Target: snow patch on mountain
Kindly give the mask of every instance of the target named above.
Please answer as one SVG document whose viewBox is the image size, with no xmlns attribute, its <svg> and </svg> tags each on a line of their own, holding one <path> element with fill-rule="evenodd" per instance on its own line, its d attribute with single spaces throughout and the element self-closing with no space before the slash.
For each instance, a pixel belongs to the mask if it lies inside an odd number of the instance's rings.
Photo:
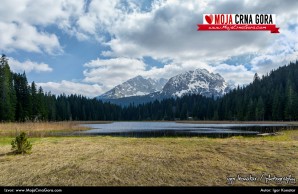
<svg viewBox="0 0 298 194">
<path fill-rule="evenodd" d="M 164 87 L 162 91 L 162 95 L 169 97 L 181 97 L 187 94 L 200 94 L 209 97 L 218 97 L 222 96 L 229 91 L 227 82 L 225 82 L 224 78 L 218 74 L 210 73 L 205 69 L 197 69 L 193 71 L 189 71 L 178 75 L 171 78 Z"/>
<path fill-rule="evenodd" d="M 115 99 L 128 97 L 135 96 L 141 96 L 148 95 L 148 94 L 162 90 L 167 81 L 168 80 L 161 78 L 163 79 L 156 80 L 149 78 L 147 79 L 141 76 L 137 76 L 133 78 L 119 85 L 118 85 L 109 91 L 100 96 L 99 95 L 99 99 Z"/>
<path fill-rule="evenodd" d="M 155 80 L 150 78 L 146 78 L 139 76 L 133 78 L 115 87 L 109 91 L 102 95 L 97 98 L 100 100 L 112 102 L 117 104 L 123 105 L 123 103 L 127 105 L 131 103 L 138 104 L 168 98 L 172 98 L 181 97 L 185 95 L 195 94 L 199 94 L 208 97 L 212 97 L 217 98 L 222 96 L 230 91 L 235 88 L 234 83 L 230 82 L 226 82 L 220 74 L 216 73 L 216 74 L 208 72 L 206 69 L 196 69 L 196 70 L 183 73 L 173 77 L 168 80 L 164 79 Z"/>
</svg>

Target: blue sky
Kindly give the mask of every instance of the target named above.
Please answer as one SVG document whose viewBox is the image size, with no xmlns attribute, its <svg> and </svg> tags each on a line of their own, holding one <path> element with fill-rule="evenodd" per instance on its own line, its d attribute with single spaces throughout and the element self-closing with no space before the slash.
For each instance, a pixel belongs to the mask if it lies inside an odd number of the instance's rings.
<svg viewBox="0 0 298 194">
<path fill-rule="evenodd" d="M 297 59 L 298 40 L 297 36 L 298 28 L 298 0 L 269 0 L 265 1 L 235 0 L 154 0 L 150 1 L 140 0 L 41 0 L 2 0 L 0 10 L 0 51 L 8 56 L 12 71 L 20 72 L 25 71 L 30 82 L 34 81 L 46 90 L 56 94 L 64 93 L 68 94 L 77 93 L 92 97 L 100 95 L 118 84 L 138 75 L 154 78 L 169 78 L 183 72 L 200 68 L 204 68 L 211 72 L 219 73 L 227 80 L 231 80 L 238 84 L 246 84 L 252 81 L 255 71 L 261 75 Z M 277 25 L 280 29 L 281 34 L 272 34 L 268 32 L 198 32 L 196 25 L 202 22 L 203 13 L 271 13 L 277 15 Z"/>
</svg>

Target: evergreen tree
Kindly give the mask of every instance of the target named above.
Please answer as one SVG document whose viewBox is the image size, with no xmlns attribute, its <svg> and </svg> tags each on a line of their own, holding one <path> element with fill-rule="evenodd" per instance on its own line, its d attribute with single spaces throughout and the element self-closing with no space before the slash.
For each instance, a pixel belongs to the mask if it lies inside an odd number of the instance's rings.
<svg viewBox="0 0 298 194">
<path fill-rule="evenodd" d="M 261 80 L 258 74 L 256 72 L 253 79 L 253 82 L 257 82 Z"/>
<path fill-rule="evenodd" d="M 264 120 L 264 117 L 265 109 L 263 100 L 260 96 L 257 102 L 256 111 L 256 120 Z"/>
<path fill-rule="evenodd" d="M 39 109 L 40 103 L 38 101 L 37 91 L 35 82 L 33 81 L 31 85 L 31 95 L 32 107 L 32 111 L 31 118 L 33 121 L 37 121 L 38 120 L 40 115 L 39 116 L 39 111 L 40 107 Z"/>
<path fill-rule="evenodd" d="M 273 120 L 283 120 L 284 116 L 283 118 L 284 113 L 283 115 L 283 109 L 282 104 L 284 103 L 282 97 L 282 91 L 280 86 L 279 88 L 275 90 L 273 98 L 272 111 L 272 116 Z"/>
<path fill-rule="evenodd" d="M 17 102 L 16 105 L 16 112 L 15 116 L 17 121 L 25 121 L 30 119 L 31 117 L 31 112 L 32 108 L 30 92 L 30 88 L 29 88 L 25 72 L 22 74 L 14 74 L 14 88 L 16 95 Z"/>
<path fill-rule="evenodd" d="M 37 106 L 39 118 L 41 120 L 46 120 L 48 116 L 48 110 L 46 108 L 46 103 L 45 96 L 43 92 L 43 90 L 40 86 L 38 91 L 37 98 Z"/>
<path fill-rule="evenodd" d="M 15 91 L 13 85 L 13 80 L 9 65 L 8 64 L 8 60 L 5 55 L 2 55 L 2 56 L 0 60 L 0 121 L 14 121 L 15 119 L 15 112 L 16 98 Z"/>
<path fill-rule="evenodd" d="M 296 102 L 295 101 L 297 100 L 296 95 L 297 97 L 296 93 L 293 88 L 292 83 L 290 80 L 288 80 L 286 90 L 286 96 L 285 113 L 285 119 L 290 120 L 290 121 L 294 119 L 295 119 L 295 111 L 296 113 L 295 106 Z"/>
<path fill-rule="evenodd" d="M 255 119 L 255 108 L 254 103 L 252 99 L 250 99 L 250 100 L 247 107 L 247 111 L 246 120 L 249 120 L 250 121 Z"/>
</svg>

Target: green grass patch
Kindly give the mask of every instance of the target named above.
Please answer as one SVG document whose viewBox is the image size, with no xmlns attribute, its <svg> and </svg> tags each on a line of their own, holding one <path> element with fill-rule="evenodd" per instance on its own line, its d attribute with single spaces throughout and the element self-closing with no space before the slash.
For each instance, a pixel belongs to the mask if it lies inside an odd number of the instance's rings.
<svg viewBox="0 0 298 194">
<path fill-rule="evenodd" d="M 12 140 L 16 139 L 12 137 L 0 137 L 0 146 L 12 145 L 11 144 Z M 39 143 L 37 142 L 43 141 L 43 138 L 28 138 L 29 141 L 34 144 L 35 143 Z"/>
<path fill-rule="evenodd" d="M 6 145 L 10 145 L 12 140 L 15 138 L 7 137 L 0 137 L 0 146 Z"/>
</svg>

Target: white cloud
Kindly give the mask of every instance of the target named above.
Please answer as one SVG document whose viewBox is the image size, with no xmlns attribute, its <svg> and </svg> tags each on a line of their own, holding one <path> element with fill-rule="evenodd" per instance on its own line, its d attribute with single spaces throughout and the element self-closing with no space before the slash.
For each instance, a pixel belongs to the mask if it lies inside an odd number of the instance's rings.
<svg viewBox="0 0 298 194">
<path fill-rule="evenodd" d="M 197 32 L 197 24 L 202 22 L 202 13 L 212 13 L 265 12 L 277 13 L 279 26 L 283 27 L 288 23 L 297 23 L 296 10 L 298 3 L 294 0 L 286 0 L 277 2 L 257 1 L 253 2 L 225 0 L 219 1 L 175 0 L 153 1 L 149 8 L 145 9 L 142 7 L 145 2 L 135 1 L 107 0 L 92 0 L 89 4 L 83 0 L 58 0 L 54 1 L 44 0 L 37 1 L 29 0 L 18 1 L 14 0 L 2 0 L 0 10 L 0 21 L 4 26 L 0 34 L 5 34 L 4 30 L 11 25 L 15 25 L 15 33 L 8 32 L 5 38 L 8 42 L 1 49 L 21 49 L 36 52 L 44 51 L 50 53 L 57 49 L 62 49 L 55 34 L 46 33 L 41 30 L 37 30 L 36 26 L 42 26 L 55 25 L 66 32 L 75 36 L 80 40 L 85 40 L 92 37 L 109 46 L 112 50 L 101 53 L 114 57 L 141 58 L 145 55 L 160 59 L 164 58 L 179 59 L 195 59 L 204 57 L 204 60 L 211 59 L 218 60 L 230 56 L 242 54 L 248 52 L 256 52 L 264 48 L 278 36 L 263 32 L 238 32 Z M 16 26 L 15 22 L 28 25 L 33 33 L 24 34 L 20 25 Z M 22 41 L 21 37 L 28 37 L 28 40 Z M 36 34 L 41 37 L 33 41 Z M 15 34 L 19 35 L 19 39 L 15 40 Z M 108 33 L 111 39 L 105 37 Z"/>
<path fill-rule="evenodd" d="M 279 66 L 286 65 L 290 62 L 295 62 L 298 58 L 298 36 L 297 38 L 298 30 L 298 23 L 291 29 L 290 30 L 288 25 L 283 29 L 282 30 L 282 34 L 279 35 L 278 39 L 269 46 L 263 51 L 259 53 L 256 57 L 251 60 L 252 67 L 252 71 L 258 72 L 261 76 L 269 72 L 270 70 L 278 68 Z"/>
<path fill-rule="evenodd" d="M 226 64 L 221 64 L 219 65 L 218 65 L 213 68 L 213 72 L 219 73 L 220 75 L 224 77 L 225 80 L 233 80 L 233 81 L 236 85 L 240 85 L 247 84 L 253 81 L 254 72 L 247 70 L 247 68 L 245 66 L 241 65 L 234 66 Z"/>
<path fill-rule="evenodd" d="M 63 51 L 58 38 L 54 33 L 45 32 L 42 28 L 52 25 L 56 25 L 60 28 L 66 31 L 70 31 L 74 18 L 78 17 L 83 12 L 84 4 L 84 0 L 77 0 L 73 1 L 69 0 L 57 0 L 53 1 L 49 0 L 41 0 L 37 1 L 31 0 L 2 0 L 0 8 L 0 49 L 6 52 L 10 52 L 16 50 L 22 50 L 32 52 L 44 52 L 50 54 L 59 54 Z"/>
<path fill-rule="evenodd" d="M 183 61 L 177 62 L 179 61 L 172 62 L 167 64 L 162 67 L 153 67 L 143 72 L 141 75 L 145 75 L 144 76 L 158 79 L 159 78 L 166 78 L 168 79 L 181 73 L 188 71 L 194 70 L 199 68 L 200 69 L 207 69 L 208 71 L 212 71 L 212 67 L 211 67 L 207 64 L 206 63 L 195 60 L 189 60 L 187 61 Z"/>
<path fill-rule="evenodd" d="M 129 13 L 122 11 L 120 19 L 114 19 L 106 29 L 114 37 L 106 44 L 110 46 L 111 51 L 102 53 L 106 56 L 118 57 L 119 56 L 140 58 L 144 56 L 152 56 L 159 59 L 168 58 L 182 60 L 194 59 L 207 60 L 218 60 L 230 56 L 242 54 L 248 52 L 255 52 L 262 48 L 264 48 L 276 38 L 268 33 L 260 32 L 245 32 L 198 32 L 196 25 L 201 22 L 203 13 L 208 12 L 212 12 L 216 13 L 227 1 L 222 1 L 214 3 L 206 1 L 192 1 L 194 0 L 182 1 L 175 0 L 173 1 L 165 1 L 154 6 L 151 10 L 147 12 L 135 10 Z M 225 9 L 231 9 L 231 12 L 238 12 L 247 8 L 240 2 L 235 2 L 231 5 L 238 5 L 233 10 L 232 6 L 227 5 Z M 118 12 L 120 11 L 115 7 Z"/>
<path fill-rule="evenodd" d="M 51 72 L 53 69 L 47 64 L 43 63 L 39 63 L 33 62 L 29 60 L 27 60 L 23 62 L 21 62 L 12 58 L 9 58 L 9 64 L 11 69 L 15 72 L 22 72 L 24 71 L 28 73 L 32 71 L 39 72 Z"/>
<path fill-rule="evenodd" d="M 92 84 L 94 85 L 89 84 L 85 84 L 74 82 L 63 80 L 60 82 L 52 82 L 40 83 L 36 83 L 38 87 L 41 86 L 45 92 L 50 92 L 57 95 L 65 93 L 64 94 L 68 95 L 73 94 L 78 94 L 89 97 L 95 97 L 103 92 L 102 87 L 97 84 Z"/>
<path fill-rule="evenodd" d="M 54 54 L 62 52 L 62 48 L 60 46 L 59 41 L 56 35 L 43 32 L 38 32 L 35 27 L 25 23 L 4 23 L 0 21 L 0 49 L 6 51 L 12 51 L 17 49 L 24 50 L 30 52 L 45 52 L 50 54 Z"/>
<path fill-rule="evenodd" d="M 63 25 L 67 26 L 73 22 L 84 13 L 85 4 L 85 0 L 57 0 L 53 1 L 49 0 L 41 0 L 37 1 L 33 0 L 21 0 L 23 1 L 15 0 L 2 0 L 0 10 L 1 21 L 9 23 L 13 22 L 26 23 L 33 25 L 47 26 L 53 24 L 63 27 Z"/>
<path fill-rule="evenodd" d="M 144 62 L 142 60 L 126 58 L 116 58 L 114 59 L 109 59 L 105 60 L 101 59 L 93 60 L 88 63 L 87 62 L 84 66 L 88 68 L 88 69 L 84 71 L 85 78 L 84 81 L 86 82 L 93 83 L 97 83 L 103 85 L 104 88 L 109 89 L 115 86 L 116 85 L 121 83 L 135 76 L 142 74 L 145 70 L 146 66 Z"/>
</svg>

